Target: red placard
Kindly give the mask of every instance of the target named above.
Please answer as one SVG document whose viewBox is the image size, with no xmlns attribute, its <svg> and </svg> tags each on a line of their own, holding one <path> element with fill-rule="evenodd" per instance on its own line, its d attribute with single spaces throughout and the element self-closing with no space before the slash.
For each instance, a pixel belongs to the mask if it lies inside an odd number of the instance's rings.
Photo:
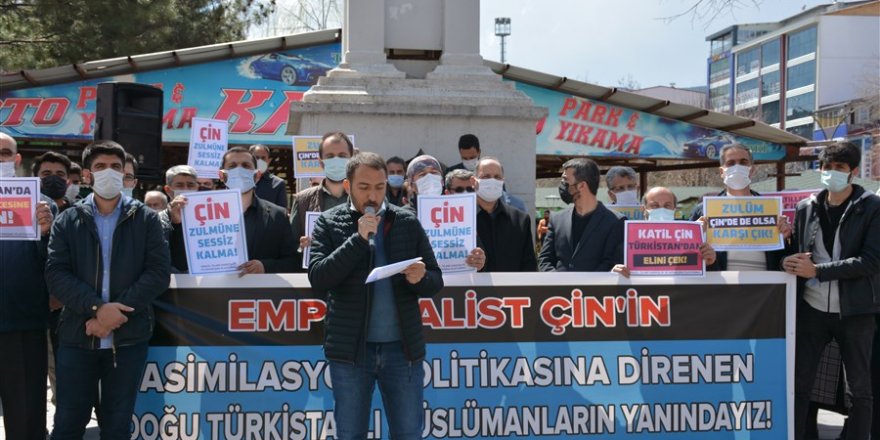
<svg viewBox="0 0 880 440">
<path fill-rule="evenodd" d="M 705 265 L 700 253 L 699 247 L 704 242 L 701 225 L 696 222 L 673 221 L 669 222 L 643 221 L 627 221 L 625 227 L 625 241 L 624 260 L 632 275 L 668 275 L 703 276 L 705 272 Z"/>
</svg>

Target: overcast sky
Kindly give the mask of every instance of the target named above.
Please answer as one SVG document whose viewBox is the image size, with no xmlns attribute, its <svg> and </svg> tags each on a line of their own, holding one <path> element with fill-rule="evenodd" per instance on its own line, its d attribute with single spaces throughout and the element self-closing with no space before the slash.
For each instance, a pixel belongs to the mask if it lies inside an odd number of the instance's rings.
<svg viewBox="0 0 880 440">
<path fill-rule="evenodd" d="M 717 17 L 710 22 L 688 15 L 670 21 L 663 19 L 686 11 L 696 0 L 481 0 L 481 54 L 486 59 L 500 61 L 500 39 L 494 35 L 494 17 L 511 17 L 512 34 L 507 39 L 507 62 L 517 66 L 606 86 L 617 86 L 619 80 L 630 76 L 643 87 L 675 83 L 677 87 L 704 86 L 706 81 L 706 64 L 709 48 L 706 36 L 734 24 L 777 21 L 799 13 L 802 9 L 831 2 L 807 0 L 758 0 L 758 7 L 750 0 L 730 0 L 740 6 Z M 705 0 L 705 4 L 720 1 Z"/>
</svg>

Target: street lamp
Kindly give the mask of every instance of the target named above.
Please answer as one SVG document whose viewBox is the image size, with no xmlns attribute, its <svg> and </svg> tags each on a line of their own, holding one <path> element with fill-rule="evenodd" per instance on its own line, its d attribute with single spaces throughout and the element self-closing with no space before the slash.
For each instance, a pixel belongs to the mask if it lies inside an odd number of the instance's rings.
<svg viewBox="0 0 880 440">
<path fill-rule="evenodd" d="M 501 63 L 504 64 L 506 63 L 506 42 L 505 38 L 511 34 L 511 19 L 508 17 L 496 17 L 495 20 L 495 35 L 501 38 Z"/>
</svg>

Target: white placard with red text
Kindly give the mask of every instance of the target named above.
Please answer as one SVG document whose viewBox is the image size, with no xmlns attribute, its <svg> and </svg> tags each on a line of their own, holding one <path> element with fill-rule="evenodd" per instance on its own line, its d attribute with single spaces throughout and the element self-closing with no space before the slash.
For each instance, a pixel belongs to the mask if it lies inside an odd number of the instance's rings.
<svg viewBox="0 0 880 440">
<path fill-rule="evenodd" d="M 228 147 L 228 122 L 224 120 L 201 118 L 193 118 L 190 139 L 188 158 L 188 165 L 193 167 L 197 172 L 199 178 L 219 179 L 218 173 L 222 166 L 222 159 Z"/>
<path fill-rule="evenodd" d="M 236 190 L 221 190 L 192 193 L 187 194 L 187 203 L 183 210 L 182 220 L 189 271 L 191 275 L 203 275 L 237 273 L 240 265 L 248 261 L 246 236 L 240 192 Z"/>
<path fill-rule="evenodd" d="M 476 195 L 473 193 L 436 196 L 418 196 L 418 215 L 436 257 L 439 266 L 443 273 L 471 272 L 476 270 L 466 264 L 466 259 L 470 251 L 476 247 L 477 236 L 476 225 Z"/>
</svg>

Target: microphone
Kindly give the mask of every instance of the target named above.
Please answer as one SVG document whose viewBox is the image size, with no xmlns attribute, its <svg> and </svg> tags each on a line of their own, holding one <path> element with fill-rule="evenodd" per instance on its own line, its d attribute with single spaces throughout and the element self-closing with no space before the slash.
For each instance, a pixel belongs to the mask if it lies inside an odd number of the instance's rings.
<svg viewBox="0 0 880 440">
<path fill-rule="evenodd" d="M 365 206 L 365 215 L 376 215 L 376 211 L 375 207 L 371 206 L 367 206 L 366 208 Z M 375 234 L 374 232 L 370 232 L 369 234 L 368 232 L 368 240 L 370 248 L 374 248 L 374 238 Z"/>
</svg>

